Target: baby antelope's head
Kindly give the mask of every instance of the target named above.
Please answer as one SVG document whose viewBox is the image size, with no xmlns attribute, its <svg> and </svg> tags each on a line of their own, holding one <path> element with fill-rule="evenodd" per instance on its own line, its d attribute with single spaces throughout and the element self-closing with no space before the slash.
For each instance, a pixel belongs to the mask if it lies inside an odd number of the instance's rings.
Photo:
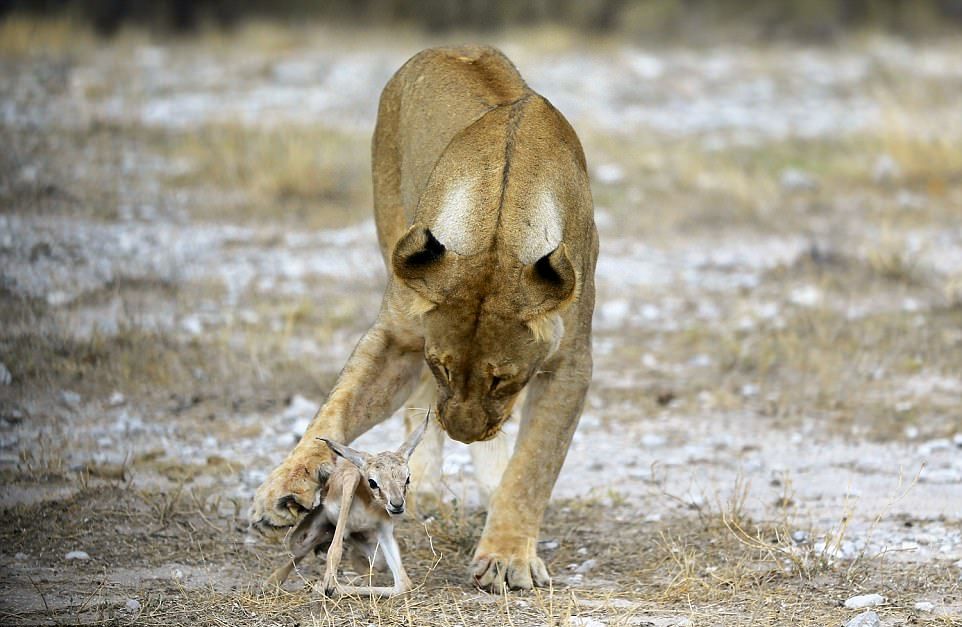
<svg viewBox="0 0 962 627">
<path fill-rule="evenodd" d="M 410 474 L 408 462 L 413 452 L 424 435 L 430 416 L 428 415 L 423 423 L 409 435 L 408 439 L 395 451 L 387 451 L 375 454 L 361 452 L 339 443 L 325 438 L 321 438 L 333 452 L 356 466 L 360 471 L 362 483 L 366 483 L 375 502 L 382 506 L 392 516 L 398 516 L 404 513 L 406 492 L 410 483 Z"/>
</svg>

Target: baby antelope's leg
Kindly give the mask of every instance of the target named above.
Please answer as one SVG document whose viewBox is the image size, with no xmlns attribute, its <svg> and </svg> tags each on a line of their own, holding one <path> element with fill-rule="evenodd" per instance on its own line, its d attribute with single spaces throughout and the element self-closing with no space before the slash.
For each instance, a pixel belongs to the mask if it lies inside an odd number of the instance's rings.
<svg viewBox="0 0 962 627">
<path fill-rule="evenodd" d="M 339 586 L 337 590 L 341 594 L 346 595 L 369 596 L 380 596 L 384 597 L 397 595 L 409 591 L 413 586 L 403 567 L 399 549 L 393 534 L 393 525 L 388 524 L 383 526 L 379 531 L 378 536 L 379 550 L 383 552 L 394 579 L 393 587 L 363 586 Z"/>
<path fill-rule="evenodd" d="M 316 546 L 328 543 L 333 539 L 333 528 L 323 515 L 323 508 L 319 507 L 309 513 L 291 533 L 286 543 L 289 552 L 290 560 L 276 570 L 265 582 L 265 587 L 274 587 L 282 585 L 286 580 L 294 568 L 298 566 L 305 556 L 309 554 Z"/>
<path fill-rule="evenodd" d="M 333 537 L 327 555 L 327 562 L 322 585 L 324 594 L 338 593 L 337 572 L 343 552 L 343 546 L 344 536 L 347 531 L 349 515 L 356 488 L 360 478 L 360 473 L 351 473 L 345 480 L 341 495 L 340 509 Z"/>
<path fill-rule="evenodd" d="M 384 525 L 378 539 L 384 551 L 385 558 L 392 573 L 394 580 L 394 594 L 398 594 L 409 591 L 413 587 L 411 581 L 405 571 L 402 563 L 399 548 L 393 534 L 393 525 Z"/>
</svg>

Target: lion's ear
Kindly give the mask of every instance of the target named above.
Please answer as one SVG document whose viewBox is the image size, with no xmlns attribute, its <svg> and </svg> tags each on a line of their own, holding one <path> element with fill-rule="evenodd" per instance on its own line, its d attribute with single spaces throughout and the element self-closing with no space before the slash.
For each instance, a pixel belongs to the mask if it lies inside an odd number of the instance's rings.
<svg viewBox="0 0 962 627">
<path fill-rule="evenodd" d="M 443 300 L 443 290 L 440 284 L 440 279 L 446 257 L 450 255 L 445 247 L 432 233 L 428 228 L 415 224 L 401 237 L 395 246 L 392 256 L 392 266 L 394 274 L 409 287 L 428 300 L 436 303 Z"/>
<path fill-rule="evenodd" d="M 577 274 L 563 242 L 556 249 L 524 268 L 522 273 L 527 304 L 521 317 L 528 320 L 550 313 L 568 302 L 575 296 L 577 285 Z"/>
</svg>

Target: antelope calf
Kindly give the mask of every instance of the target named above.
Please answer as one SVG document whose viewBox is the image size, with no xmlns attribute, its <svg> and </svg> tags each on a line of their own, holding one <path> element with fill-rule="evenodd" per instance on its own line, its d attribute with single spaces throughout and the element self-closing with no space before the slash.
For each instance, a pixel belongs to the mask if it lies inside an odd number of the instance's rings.
<svg viewBox="0 0 962 627">
<path fill-rule="evenodd" d="M 267 586 L 280 586 L 307 554 L 327 549 L 327 562 L 321 590 L 326 594 L 352 594 L 366 596 L 391 596 L 411 590 L 412 584 L 403 567 L 398 546 L 394 536 L 394 519 L 404 513 L 406 492 L 410 482 L 408 461 L 423 436 L 430 415 L 397 450 L 369 454 L 325 438 L 320 438 L 340 459 L 327 482 L 327 493 L 322 505 L 313 509 L 288 537 L 287 546 L 292 559 L 275 571 L 267 581 Z M 364 556 L 372 567 L 383 559 L 391 571 L 395 584 L 391 587 L 341 585 L 336 579 L 345 541 L 350 548 Z"/>
</svg>

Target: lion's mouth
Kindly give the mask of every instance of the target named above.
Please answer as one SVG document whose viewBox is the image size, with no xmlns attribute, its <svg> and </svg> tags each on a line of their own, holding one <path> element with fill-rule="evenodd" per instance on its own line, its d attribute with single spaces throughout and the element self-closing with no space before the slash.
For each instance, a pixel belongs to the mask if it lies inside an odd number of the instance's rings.
<svg viewBox="0 0 962 627">
<path fill-rule="evenodd" d="M 496 437 L 501 431 L 504 425 L 511 416 L 510 410 L 506 415 L 500 417 L 497 421 L 487 426 L 488 427 L 477 436 L 473 430 L 466 438 L 464 432 L 452 432 L 451 426 L 446 420 L 443 412 L 439 409 L 437 413 L 438 421 L 443 430 L 452 438 L 467 444 L 488 441 Z"/>
</svg>

